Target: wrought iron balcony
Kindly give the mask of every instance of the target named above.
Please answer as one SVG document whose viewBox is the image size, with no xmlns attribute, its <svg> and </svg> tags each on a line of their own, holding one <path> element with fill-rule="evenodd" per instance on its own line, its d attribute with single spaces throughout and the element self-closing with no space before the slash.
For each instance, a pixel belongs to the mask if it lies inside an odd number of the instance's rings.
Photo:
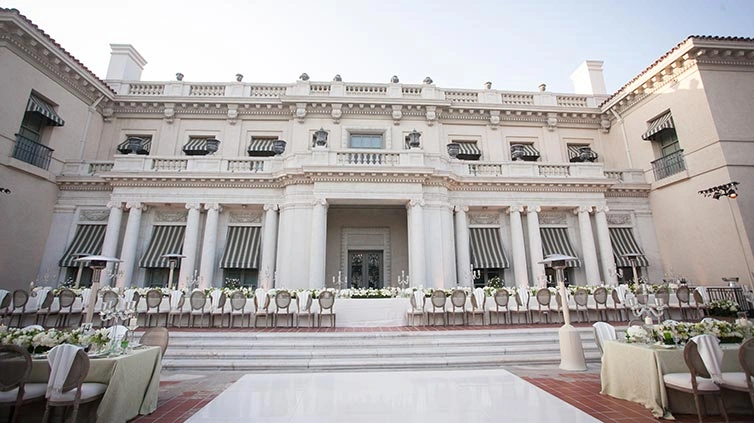
<svg viewBox="0 0 754 423">
<path fill-rule="evenodd" d="M 53 150 L 48 147 L 18 134 L 16 134 L 16 142 L 13 153 L 14 158 L 43 169 L 48 170 L 52 156 Z"/>
<path fill-rule="evenodd" d="M 655 180 L 660 180 L 683 171 L 686 170 L 683 154 L 683 150 L 681 149 L 651 162 Z"/>
</svg>

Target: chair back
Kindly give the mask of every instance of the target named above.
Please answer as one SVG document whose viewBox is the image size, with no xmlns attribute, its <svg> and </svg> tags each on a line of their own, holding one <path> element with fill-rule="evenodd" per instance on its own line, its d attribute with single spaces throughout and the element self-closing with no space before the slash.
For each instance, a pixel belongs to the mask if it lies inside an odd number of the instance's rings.
<svg viewBox="0 0 754 423">
<path fill-rule="evenodd" d="M 6 392 L 15 389 L 24 383 L 28 378 L 30 374 L 32 366 L 32 360 L 30 354 L 23 348 L 16 345 L 4 344 L 0 346 L 0 392 Z"/>
<path fill-rule="evenodd" d="M 6 310 L 11 304 L 12 296 L 10 293 L 6 293 L 6 295 L 5 295 L 0 303 L 0 310 Z"/>
<path fill-rule="evenodd" d="M 648 301 L 648 294 L 644 293 L 638 294 L 638 292 L 635 296 L 637 302 L 640 304 L 646 305 Z"/>
<path fill-rule="evenodd" d="M 547 288 L 542 288 L 537 291 L 536 296 L 537 301 L 541 309 L 544 305 L 545 306 L 549 307 L 551 300 L 551 293 L 549 289 Z"/>
<path fill-rule="evenodd" d="M 207 297 L 203 291 L 197 291 L 192 292 L 190 296 L 190 302 L 191 310 L 204 310 L 207 301 Z"/>
<path fill-rule="evenodd" d="M 50 391 L 50 387 L 55 381 L 52 376 L 59 373 L 60 367 L 65 360 L 60 359 L 61 354 L 55 354 L 60 348 L 62 353 L 65 349 L 76 348 L 77 350 L 64 381 L 62 385 L 62 393 L 78 388 L 82 385 L 89 370 L 90 363 L 89 358 L 84 350 L 78 347 L 73 346 L 69 344 L 62 344 L 53 348 L 48 354 L 48 360 L 51 370 L 50 372 L 51 376 L 48 382 L 48 394 Z"/>
<path fill-rule="evenodd" d="M 664 287 L 662 287 L 657 289 L 655 293 L 655 298 L 663 300 L 663 305 L 668 305 L 669 303 L 670 294 L 668 288 Z"/>
<path fill-rule="evenodd" d="M 688 287 L 686 286 L 681 286 L 676 289 L 676 296 L 678 300 L 681 305 L 690 303 L 690 292 Z"/>
<path fill-rule="evenodd" d="M 111 307 L 114 308 L 116 307 L 119 301 L 119 295 L 115 291 L 109 290 L 105 290 L 104 292 L 103 290 L 102 303 L 104 308 L 108 303 L 112 303 Z"/>
<path fill-rule="evenodd" d="M 444 291 L 440 290 L 434 290 L 431 295 L 431 302 L 433 306 L 433 310 L 436 309 L 440 309 L 445 310 L 446 300 L 446 295 Z"/>
<path fill-rule="evenodd" d="M 451 303 L 454 309 L 459 308 L 465 309 L 467 295 L 465 291 L 459 289 L 455 289 L 451 294 Z"/>
<path fill-rule="evenodd" d="M 334 306 L 335 296 L 331 291 L 324 290 L 320 292 L 318 299 L 320 310 L 320 312 L 326 310 L 332 310 L 333 304 Z"/>
<path fill-rule="evenodd" d="M 76 294 L 72 290 L 65 288 L 59 292 L 58 296 L 60 309 L 73 307 L 72 306 L 76 299 Z"/>
<path fill-rule="evenodd" d="M 158 309 L 162 301 L 163 297 L 162 290 L 152 289 L 146 292 L 146 301 L 147 309 Z"/>
<path fill-rule="evenodd" d="M 740 364 L 745 373 L 748 386 L 750 391 L 752 390 L 752 383 L 751 379 L 754 374 L 754 338 L 750 338 L 742 344 L 739 349 L 738 356 Z"/>
<path fill-rule="evenodd" d="M 593 330 L 596 344 L 601 354 L 604 352 L 604 342 L 608 340 L 616 340 L 617 336 L 615 328 L 611 324 L 604 322 L 597 322 L 593 324 Z"/>
<path fill-rule="evenodd" d="M 29 294 L 25 290 L 19 289 L 13 292 L 13 309 L 21 309 L 25 308 L 29 298 Z"/>
<path fill-rule="evenodd" d="M 684 348 L 684 360 L 691 374 L 691 379 L 694 389 L 696 389 L 696 377 L 710 378 L 711 376 L 706 367 L 699 353 L 697 344 L 693 340 L 689 340 Z"/>
<path fill-rule="evenodd" d="M 232 292 L 230 298 L 231 310 L 236 311 L 244 310 L 247 300 L 245 295 L 242 291 L 239 290 Z"/>
<path fill-rule="evenodd" d="M 577 306 L 585 307 L 587 306 L 588 298 L 588 294 L 586 290 L 582 288 L 578 288 L 580 289 L 577 289 L 574 295 L 574 302 L 575 302 Z"/>
<path fill-rule="evenodd" d="M 270 297 L 266 294 L 265 290 L 260 288 L 255 291 L 254 300 L 255 312 L 267 312 L 270 302 Z"/>
<path fill-rule="evenodd" d="M 692 293 L 694 300 L 694 301 L 697 306 L 702 305 L 705 303 L 702 295 L 698 290 L 694 290 Z"/>
<path fill-rule="evenodd" d="M 494 294 L 494 300 L 498 311 L 501 308 L 507 308 L 509 301 L 509 293 L 504 289 L 497 289 Z"/>
<path fill-rule="evenodd" d="M 470 298 L 471 305 L 472 307 L 472 311 L 478 310 L 479 307 L 478 306 L 476 297 L 473 293 L 469 296 Z"/>
<path fill-rule="evenodd" d="M 560 292 L 557 292 L 555 296 L 558 310 L 562 310 L 563 307 L 562 300 Z"/>
<path fill-rule="evenodd" d="M 593 297 L 597 306 L 602 305 L 602 306 L 606 306 L 608 294 L 607 289 L 604 287 L 597 287 L 593 293 Z"/>
<path fill-rule="evenodd" d="M 54 296 L 51 290 L 49 291 L 47 291 L 47 292 L 44 299 L 40 305 L 40 310 L 49 310 L 54 300 Z"/>
<path fill-rule="evenodd" d="M 227 295 L 223 292 L 221 292 L 217 304 L 217 310 L 223 310 L 225 306 L 227 299 Z"/>
<path fill-rule="evenodd" d="M 151 346 L 156 346 L 160 347 L 161 351 L 161 357 L 164 357 L 167 348 L 169 343 L 169 332 L 167 328 L 163 327 L 151 327 L 145 331 L 140 340 L 140 344 Z"/>
<path fill-rule="evenodd" d="M 278 290 L 275 296 L 275 300 L 276 310 L 288 310 L 290 306 L 291 300 L 291 295 L 289 291 L 285 290 Z"/>
<path fill-rule="evenodd" d="M 615 306 L 617 307 L 618 304 L 621 304 L 620 297 L 619 299 L 619 294 L 617 289 L 613 289 L 611 293 L 611 296 Z"/>
</svg>

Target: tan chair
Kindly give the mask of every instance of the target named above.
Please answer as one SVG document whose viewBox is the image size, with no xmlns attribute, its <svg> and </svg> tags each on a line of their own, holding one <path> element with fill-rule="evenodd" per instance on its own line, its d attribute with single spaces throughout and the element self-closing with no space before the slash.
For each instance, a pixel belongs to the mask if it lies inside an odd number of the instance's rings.
<svg viewBox="0 0 754 423">
<path fill-rule="evenodd" d="M 592 296 L 594 300 L 594 305 L 587 305 L 587 310 L 594 310 L 596 315 L 596 321 L 608 321 L 608 315 L 607 304 L 608 292 L 605 287 L 599 287 L 594 290 Z"/>
<path fill-rule="evenodd" d="M 56 358 L 53 351 L 59 348 L 68 349 L 73 348 L 78 349 L 65 379 L 61 393 L 52 393 L 48 396 L 45 410 L 43 418 L 43 422 L 48 422 L 51 407 L 61 407 L 72 406 L 72 413 L 70 421 L 75 422 L 77 419 L 78 410 L 80 404 L 92 402 L 102 398 L 107 388 L 106 384 L 88 382 L 84 382 L 89 370 L 90 363 L 89 358 L 84 350 L 68 344 L 63 344 L 54 348 L 49 352 L 48 359 L 52 375 L 56 372 L 56 368 L 60 367 L 62 360 Z M 48 383 L 49 386 L 55 382 L 52 379 Z"/>
<path fill-rule="evenodd" d="M 255 291 L 254 302 L 255 309 L 254 314 L 254 327 L 258 327 L 258 321 L 261 317 L 265 319 L 265 327 L 269 327 L 270 325 L 271 316 L 269 312 L 270 298 L 267 294 L 263 288 L 259 288 Z"/>
<path fill-rule="evenodd" d="M 24 349 L 15 345 L 0 345 L 0 406 L 10 406 L 9 422 L 16 422 L 19 412 L 20 407 L 24 404 L 36 401 L 44 400 L 47 385 L 44 383 L 26 383 L 31 372 L 32 364 L 32 360 L 30 354 Z"/>
<path fill-rule="evenodd" d="M 698 319 L 701 319 L 708 315 L 708 308 L 701 293 L 695 289 L 692 294 L 694 300 L 694 304 L 692 307 L 696 312 Z"/>
<path fill-rule="evenodd" d="M 45 297 L 41 303 L 39 308 L 36 313 L 35 324 L 40 324 L 46 327 L 46 323 L 48 319 L 50 314 L 53 313 L 52 307 L 55 297 L 51 289 L 46 293 Z"/>
<path fill-rule="evenodd" d="M 326 316 L 330 319 L 331 323 L 331 327 L 335 328 L 336 324 L 336 315 L 333 311 L 333 308 L 335 300 L 335 296 L 333 292 L 325 290 L 320 292 L 318 299 L 319 306 L 318 325 L 320 328 L 322 323 L 322 318 Z"/>
<path fill-rule="evenodd" d="M 156 318 L 156 324 L 153 326 L 159 326 L 160 320 L 160 315 L 164 314 L 167 317 L 168 310 L 161 309 L 161 305 L 163 300 L 163 294 L 161 290 L 157 289 L 152 289 L 146 292 L 146 304 L 147 308 L 145 312 L 145 318 L 144 323 L 147 327 L 151 326 L 152 318 Z"/>
<path fill-rule="evenodd" d="M 422 326 L 426 320 L 427 314 L 425 310 L 426 300 L 426 296 L 420 291 L 416 291 L 410 295 L 409 300 L 410 307 L 407 311 L 407 321 L 410 326 L 416 326 L 416 318 L 419 317 Z M 417 296 L 422 298 L 417 302 Z"/>
<path fill-rule="evenodd" d="M 486 296 L 482 288 L 476 288 L 469 296 L 470 298 L 472 309 L 468 311 L 466 316 L 467 324 L 471 325 L 474 321 L 476 316 L 480 316 L 481 325 L 485 325 L 485 314 Z"/>
<path fill-rule="evenodd" d="M 196 318 L 198 315 L 200 318 L 200 327 L 203 327 L 203 322 L 205 314 L 206 314 L 205 309 L 207 301 L 207 297 L 205 293 L 199 290 L 195 290 L 190 294 L 189 301 L 190 305 L 189 316 L 189 327 L 194 327 Z"/>
<path fill-rule="evenodd" d="M 180 292 L 180 296 L 177 303 L 174 308 L 172 303 L 170 306 L 170 309 L 167 314 L 166 321 L 166 328 L 169 321 L 173 327 L 176 327 L 175 320 L 178 319 L 178 323 L 177 327 L 181 327 L 182 317 L 185 311 L 184 312 L 184 307 L 186 296 L 184 292 Z"/>
<path fill-rule="evenodd" d="M 580 316 L 580 312 L 584 314 L 587 322 L 592 322 L 589 315 L 588 302 L 588 292 L 582 288 L 578 288 L 573 296 L 574 300 L 574 308 L 571 310 L 574 310 L 580 323 L 583 321 Z"/>
<path fill-rule="evenodd" d="M 273 315 L 273 327 L 277 327 L 281 316 L 289 320 L 290 322 L 289 326 L 293 328 L 295 313 L 290 308 L 292 297 L 290 292 L 286 290 L 277 290 L 275 297 L 275 309 Z"/>
<path fill-rule="evenodd" d="M 672 318 L 669 313 L 670 295 L 669 291 L 667 287 L 661 287 L 657 289 L 654 295 L 655 297 L 655 301 L 660 301 L 667 307 L 663 310 L 663 314 L 660 317 L 660 321 Z"/>
<path fill-rule="evenodd" d="M 624 313 L 627 313 L 627 310 L 624 304 L 621 302 L 618 290 L 614 288 L 611 293 L 611 297 L 613 301 L 613 310 L 615 314 L 616 321 L 625 321 L 624 317 Z"/>
<path fill-rule="evenodd" d="M 77 296 L 72 290 L 65 288 L 58 293 L 58 300 L 59 304 L 58 317 L 56 324 L 57 327 L 67 327 L 69 323 L 69 318 L 74 315 L 78 314 L 81 321 L 82 316 L 82 310 L 78 308 L 74 309 L 74 307 Z"/>
<path fill-rule="evenodd" d="M 230 307 L 229 321 L 228 328 L 232 327 L 236 317 L 240 315 L 241 321 L 241 326 L 243 327 L 244 318 L 247 314 L 245 310 L 247 299 L 245 295 L 242 291 L 238 290 L 231 293 L 230 298 Z M 251 318 L 249 315 L 249 327 Z"/>
<path fill-rule="evenodd" d="M 156 346 L 160 347 L 161 351 L 161 358 L 164 358 L 167 349 L 169 344 L 169 330 L 164 327 L 153 327 L 146 330 L 139 340 L 140 344 L 150 346 Z"/>
<path fill-rule="evenodd" d="M 309 321 L 311 327 L 314 327 L 316 318 L 314 313 L 311 309 L 313 302 L 312 297 L 312 293 L 309 291 L 302 291 L 304 292 L 299 292 L 296 298 L 297 306 L 298 309 L 296 313 L 296 323 L 297 327 L 300 327 L 302 318 Z"/>
<path fill-rule="evenodd" d="M 550 322 L 550 315 L 552 311 L 550 306 L 552 294 L 548 288 L 541 288 L 536 292 L 536 297 L 538 309 L 537 309 L 539 318 L 538 321 L 540 323 L 544 321 L 548 323 Z"/>
<path fill-rule="evenodd" d="M 672 389 L 692 394 L 694 398 L 697 413 L 699 418 L 699 423 L 703 422 L 702 412 L 703 404 L 700 400 L 700 396 L 708 395 L 715 396 L 720 410 L 723 415 L 726 423 L 728 419 L 723 403 L 720 388 L 713 381 L 699 353 L 697 344 L 693 340 L 689 340 L 684 349 L 684 359 L 689 371 L 688 373 L 672 373 L 663 375 L 663 380 L 666 388 Z"/>
<path fill-rule="evenodd" d="M 493 297 L 495 305 L 495 310 L 489 309 L 490 321 L 490 325 L 493 325 L 492 321 L 493 315 L 497 315 L 496 323 L 500 325 L 500 314 L 503 314 L 503 322 L 504 324 L 508 323 L 511 319 L 509 305 L 510 296 L 507 290 L 503 289 L 497 289 L 494 293 Z"/>
<path fill-rule="evenodd" d="M 431 293 L 430 301 L 432 305 L 432 309 L 427 312 L 428 316 L 428 323 L 432 324 L 436 324 L 437 316 L 441 316 L 443 320 L 443 325 L 447 326 L 448 321 L 446 306 L 447 297 L 445 292 L 441 290 L 436 290 Z"/>
<path fill-rule="evenodd" d="M 521 324 L 521 316 L 524 315 L 524 323 L 529 323 L 531 319 L 531 315 L 528 307 L 529 299 L 529 294 L 528 289 L 516 292 L 514 295 L 514 299 L 516 308 L 511 310 L 511 314 L 517 316 L 517 323 Z M 525 296 L 525 299 L 521 299 L 522 295 Z M 511 324 L 512 322 L 512 316 L 511 318 Z"/>
<path fill-rule="evenodd" d="M 738 356 L 739 362 L 744 372 L 723 372 L 721 375 L 721 381 L 719 384 L 720 388 L 743 392 L 747 392 L 753 407 L 754 405 L 754 388 L 752 380 L 754 376 L 754 338 L 750 338 L 741 345 L 738 351 Z"/>
<path fill-rule="evenodd" d="M 227 295 L 223 292 L 220 292 L 216 308 L 214 305 L 214 301 L 210 295 L 210 301 L 212 301 L 213 307 L 210 313 L 210 327 L 214 327 L 216 326 L 215 322 L 218 317 L 220 318 L 220 327 L 223 327 L 224 316 L 230 314 L 230 310 L 226 310 Z"/>
<path fill-rule="evenodd" d="M 690 291 L 688 287 L 682 285 L 677 288 L 675 292 L 676 297 L 678 300 L 678 304 L 670 306 L 670 310 L 678 310 L 681 320 L 689 320 L 689 313 L 692 309 L 690 304 L 691 296 Z"/>
<path fill-rule="evenodd" d="M 18 327 L 22 327 L 24 316 L 31 313 L 26 311 L 26 306 L 28 302 L 29 297 L 29 293 L 21 289 L 16 289 L 12 294 L 12 304 L 10 312 L 11 317 L 9 321 L 8 326 L 13 326 L 12 324 L 14 317 L 18 317 Z"/>
<path fill-rule="evenodd" d="M 103 311 L 109 309 L 114 310 L 116 309 L 120 299 L 118 293 L 114 291 L 107 289 L 109 290 L 103 290 L 102 299 L 102 304 L 101 308 Z M 102 322 L 103 327 L 111 326 L 116 323 L 115 319 L 112 319 Z"/>
<path fill-rule="evenodd" d="M 459 315 L 461 316 L 461 325 L 467 325 L 466 316 L 466 303 L 467 295 L 465 291 L 458 289 L 454 289 L 451 294 L 450 298 L 451 304 L 451 309 L 447 311 L 448 317 L 448 325 L 450 325 L 450 318 L 453 317 L 453 324 L 456 325 L 456 316 Z"/>
</svg>

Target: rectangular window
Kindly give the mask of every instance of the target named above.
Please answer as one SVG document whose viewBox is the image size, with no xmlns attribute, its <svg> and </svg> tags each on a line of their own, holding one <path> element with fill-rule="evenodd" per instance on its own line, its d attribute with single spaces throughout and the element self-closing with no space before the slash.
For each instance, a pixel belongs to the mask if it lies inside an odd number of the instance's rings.
<svg viewBox="0 0 754 423">
<path fill-rule="evenodd" d="M 258 282 L 258 269 L 253 269 L 227 268 L 223 269 L 224 285 L 226 287 L 247 287 L 256 289 Z"/>
<path fill-rule="evenodd" d="M 511 143 L 511 157 L 513 161 L 519 160 L 526 161 L 537 161 L 540 157 L 539 151 L 535 148 L 533 143 Z"/>
<path fill-rule="evenodd" d="M 383 134 L 350 134 L 349 148 L 360 149 L 383 149 Z"/>
<path fill-rule="evenodd" d="M 597 153 L 592 150 L 589 144 L 567 144 L 569 162 L 594 162 L 598 157 Z"/>
<path fill-rule="evenodd" d="M 148 155 L 150 151 L 152 139 L 152 135 L 134 134 L 126 135 L 126 139 L 117 146 L 117 151 L 123 154 L 131 154 L 133 153 L 141 155 Z"/>
<path fill-rule="evenodd" d="M 42 134 L 46 126 L 64 126 L 64 121 L 57 114 L 51 104 L 34 94 L 31 94 L 27 102 L 26 108 L 19 131 L 16 135 L 16 142 L 13 153 L 13 158 L 17 159 L 43 169 L 48 169 L 51 159 L 53 150 L 42 144 Z"/>
<path fill-rule="evenodd" d="M 480 160 L 482 152 L 475 141 L 458 141 L 454 140 L 453 142 L 459 144 L 459 152 L 456 158 L 460 160 L 471 160 L 476 161 Z"/>
<path fill-rule="evenodd" d="M 657 143 L 658 158 L 652 162 L 652 166 L 655 180 L 659 180 L 686 170 L 683 154 L 676 131 L 672 115 L 669 111 L 648 123 L 648 130 L 642 135 L 642 139 Z"/>
</svg>

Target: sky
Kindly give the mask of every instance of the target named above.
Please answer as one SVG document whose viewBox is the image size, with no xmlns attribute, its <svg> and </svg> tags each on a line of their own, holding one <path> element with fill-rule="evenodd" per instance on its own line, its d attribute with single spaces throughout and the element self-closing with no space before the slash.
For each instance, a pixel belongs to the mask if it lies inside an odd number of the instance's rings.
<svg viewBox="0 0 754 423">
<path fill-rule="evenodd" d="M 199 1 L 131 0 L 122 2 L 71 0 L 3 0 L 0 7 L 18 9 L 100 77 L 105 77 L 110 55 L 109 44 L 132 44 L 148 62 L 141 77 L 145 81 L 172 80 L 179 71 L 191 82 L 225 82 L 234 80 L 237 73 L 244 74 L 244 82 L 294 82 L 303 71 L 314 81 L 329 81 L 338 73 L 347 82 L 388 82 L 394 74 L 404 83 L 420 83 L 429 75 L 439 87 L 450 88 L 482 88 L 485 81 L 491 81 L 495 90 L 536 91 L 539 84 L 545 83 L 549 92 L 573 93 L 570 75 L 585 60 L 603 60 L 607 91 L 611 94 L 689 35 L 754 36 L 754 1 L 750 0 L 604 0 L 430 1 L 367 0 L 231 0 Z"/>
</svg>

